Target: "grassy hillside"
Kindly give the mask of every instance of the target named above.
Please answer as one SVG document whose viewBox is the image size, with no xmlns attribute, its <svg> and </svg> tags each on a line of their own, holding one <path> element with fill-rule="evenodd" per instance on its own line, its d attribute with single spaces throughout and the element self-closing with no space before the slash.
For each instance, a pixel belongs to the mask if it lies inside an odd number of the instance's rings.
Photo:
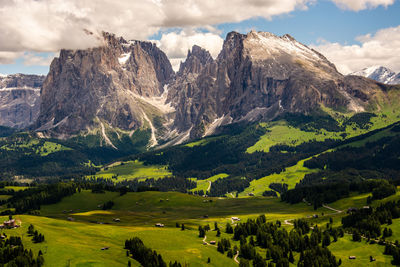
<svg viewBox="0 0 400 267">
<path fill-rule="evenodd" d="M 183 263 L 190 262 L 190 266 L 204 266 L 209 256 L 212 260 L 210 266 L 235 266 L 234 261 L 219 253 L 214 247 L 202 245 L 202 239 L 197 237 L 197 231 L 191 230 L 180 231 L 180 228 L 165 228 L 107 225 L 85 223 L 41 217 L 24 215 L 19 215 L 16 218 L 22 221 L 22 227 L 17 229 L 3 230 L 8 235 L 19 235 L 23 237 L 24 243 L 36 253 L 41 249 L 44 254 L 45 262 L 45 266 L 126 266 L 129 260 L 123 248 L 125 240 L 134 236 L 140 237 L 146 245 L 160 253 L 167 262 L 178 260 Z M 37 230 L 45 236 L 45 242 L 34 244 L 26 234 L 29 224 L 33 224 Z M 100 250 L 104 247 L 109 247 L 109 250 Z M 134 263 L 134 266 L 141 266 L 137 263 L 130 259 Z M 2 216 L 0 220 L 6 220 L 6 217 Z"/>
<path fill-rule="evenodd" d="M 116 181 L 139 179 L 153 178 L 156 179 L 165 177 L 171 175 L 166 166 L 144 165 L 143 163 L 136 160 L 136 161 L 119 162 L 103 167 L 101 171 L 97 172 L 94 177 L 107 179 L 112 178 Z"/>
<path fill-rule="evenodd" d="M 283 183 L 288 184 L 290 190 L 295 187 L 296 183 L 303 179 L 306 174 L 312 173 L 318 171 L 316 170 L 309 169 L 303 166 L 304 162 L 310 158 L 299 161 L 295 166 L 288 167 L 282 172 L 278 174 L 276 173 L 264 177 L 260 179 L 254 180 L 250 182 L 250 186 L 245 189 L 245 190 L 238 195 L 241 197 L 246 196 L 250 193 L 252 193 L 256 196 L 261 196 L 264 191 L 270 190 L 269 185 L 272 183 Z"/>
<path fill-rule="evenodd" d="M 3 230 L 7 235 L 19 235 L 23 237 L 24 244 L 36 253 L 39 249 L 44 252 L 45 266 L 125 266 L 129 260 L 123 248 L 124 241 L 134 236 L 140 237 L 146 245 L 157 251 L 167 262 L 177 260 L 183 263 L 190 263 L 190 266 L 204 266 L 210 256 L 211 260 L 210 266 L 238 266 L 233 260 L 218 252 L 215 246 L 202 245 L 202 238 L 198 237 L 197 226 L 209 224 L 213 230 L 213 225 L 216 221 L 222 229 L 222 235 L 218 238 L 215 231 L 207 231 L 207 241 L 228 238 L 234 244 L 239 246 L 239 242 L 231 240 L 232 236 L 224 233 L 225 223 L 232 223 L 231 216 L 238 216 L 243 222 L 248 218 L 254 218 L 260 214 L 265 214 L 268 221 L 291 221 L 296 218 L 305 218 L 313 224 L 317 224 L 323 227 L 333 217 L 333 226 L 338 226 L 345 213 L 338 213 L 326 208 L 321 208 L 315 211 L 304 203 L 291 205 L 269 198 L 250 198 L 232 199 L 206 198 L 171 192 L 153 192 L 131 193 L 121 196 L 117 193 L 111 192 L 95 194 L 85 190 L 64 199 L 58 204 L 42 206 L 41 216 L 17 215 L 16 218 L 22 222 L 22 227 L 17 229 Z M 347 235 L 328 246 L 335 256 L 342 259 L 342 266 L 368 265 L 370 255 L 375 258 L 374 266 L 387 266 L 392 257 L 383 255 L 383 246 L 366 244 L 365 241 L 357 242 L 351 241 L 351 236 Z M 345 209 L 351 206 L 365 205 L 359 199 L 365 200 L 365 195 L 355 195 L 332 204 L 331 206 Z M 45 243 L 34 244 L 26 234 L 28 224 L 33 224 L 37 230 L 45 235 Z M 111 210 L 99 210 L 98 205 L 110 200 L 114 201 L 115 205 Z M 394 238 L 398 237 L 397 219 L 393 221 Z M 187 226 L 185 231 L 175 227 L 176 223 L 183 223 Z M 156 222 L 165 223 L 165 228 L 153 227 Z M 294 227 L 284 222 L 283 226 L 289 231 Z M 320 214 L 318 219 L 311 218 L 313 214 Z M 357 260 L 349 260 L 348 256 L 356 256 Z M 114 222 L 113 218 L 120 218 L 121 222 Z M 398 194 L 389 199 L 400 199 Z M 75 221 L 68 221 L 66 217 L 72 217 Z M 378 205 L 381 201 L 374 201 L 373 205 Z M 140 265 L 130 259 L 134 266 Z M 109 247 L 108 251 L 100 249 L 104 247 Z M 296 260 L 300 254 L 294 253 Z M 261 248 L 259 252 L 266 253 Z M 0 220 L 8 219 L 3 216 Z"/>
<path fill-rule="evenodd" d="M 209 189 L 212 185 L 212 182 L 215 182 L 216 180 L 225 178 L 229 176 L 229 175 L 225 173 L 220 173 L 222 174 L 218 174 L 206 179 L 200 180 L 201 179 L 191 178 L 191 179 L 196 181 L 197 183 L 197 187 L 193 189 L 190 190 L 192 191 L 198 191 L 203 190 L 203 192 L 209 191 Z"/>
<path fill-rule="evenodd" d="M 245 217 L 266 213 L 271 220 L 297 218 L 314 214 L 313 209 L 303 203 L 292 205 L 282 202 L 278 199 L 266 198 L 237 198 L 233 199 L 221 198 L 205 198 L 197 196 L 173 192 L 153 192 L 131 193 L 121 196 L 115 192 L 107 192 L 104 194 L 95 194 L 88 191 L 82 191 L 64 199 L 58 204 L 42 206 L 40 212 L 42 216 L 46 216 L 54 218 L 65 219 L 69 216 L 73 217 L 78 221 L 95 222 L 99 221 L 114 224 L 113 219 L 117 217 L 121 219 L 121 225 L 152 225 L 160 221 L 170 227 L 175 226 L 175 222 L 184 222 L 190 225 L 198 225 L 201 220 L 210 221 L 216 220 L 225 224 L 231 216 L 236 216 Z M 99 208 L 101 205 L 111 199 L 115 204 L 111 210 L 104 211 Z M 207 214 L 209 218 L 201 219 Z"/>
</svg>

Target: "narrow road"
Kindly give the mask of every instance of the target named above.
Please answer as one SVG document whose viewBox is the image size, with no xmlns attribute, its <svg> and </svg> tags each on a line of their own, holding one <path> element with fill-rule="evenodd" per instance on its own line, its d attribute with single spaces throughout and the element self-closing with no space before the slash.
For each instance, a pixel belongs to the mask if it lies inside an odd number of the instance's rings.
<svg viewBox="0 0 400 267">
<path fill-rule="evenodd" d="M 294 219 L 287 219 L 289 220 L 284 220 L 284 224 L 293 226 L 294 224 L 288 221 L 292 221 Z"/>
<path fill-rule="evenodd" d="M 338 210 L 324 204 L 322 206 L 325 208 L 329 209 L 338 213 L 342 213 L 343 211 L 342 210 Z"/>
<path fill-rule="evenodd" d="M 234 260 L 238 265 L 239 263 L 239 262 L 237 258 L 238 258 L 239 254 L 239 250 L 238 250 L 234 258 Z"/>
<path fill-rule="evenodd" d="M 207 191 L 211 191 L 210 190 L 212 182 L 210 181 L 209 180 L 209 185 L 207 189 Z"/>
<path fill-rule="evenodd" d="M 213 246 L 215 247 L 216 245 L 211 244 L 206 241 L 207 237 L 206 235 L 205 235 L 202 241 L 204 245 L 205 242 L 206 245 Z"/>
</svg>

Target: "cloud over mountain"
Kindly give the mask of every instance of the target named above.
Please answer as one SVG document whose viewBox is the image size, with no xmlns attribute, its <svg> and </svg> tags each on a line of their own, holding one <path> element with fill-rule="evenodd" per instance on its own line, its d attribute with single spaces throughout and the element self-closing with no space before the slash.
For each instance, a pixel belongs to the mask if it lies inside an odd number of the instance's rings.
<svg viewBox="0 0 400 267">
<path fill-rule="evenodd" d="M 312 46 L 317 50 L 323 54 L 336 65 L 341 72 L 345 74 L 357 71 L 367 66 L 380 65 L 390 68 L 397 72 L 400 71 L 400 25 L 398 26 L 380 30 L 374 34 L 369 34 L 356 38 L 361 44 L 349 45 L 343 45 L 339 43 L 333 43 L 322 41 L 318 44 Z"/>
</svg>

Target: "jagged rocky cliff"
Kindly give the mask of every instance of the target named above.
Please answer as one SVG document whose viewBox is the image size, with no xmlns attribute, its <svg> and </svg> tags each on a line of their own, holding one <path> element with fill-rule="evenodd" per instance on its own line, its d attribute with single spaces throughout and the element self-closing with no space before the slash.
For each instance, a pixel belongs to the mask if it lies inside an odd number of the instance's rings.
<svg viewBox="0 0 400 267">
<path fill-rule="evenodd" d="M 19 129 L 24 128 L 34 123 L 39 115 L 40 97 L 40 89 L 46 76 L 15 74 L 13 75 L 4 75 L 0 76 L 0 125 Z"/>
<path fill-rule="evenodd" d="M 156 116 L 163 117 L 165 113 L 162 106 L 156 104 L 156 97 L 161 97 L 164 92 L 164 87 L 172 77 L 173 71 L 167 56 L 153 44 L 149 42 L 127 41 L 122 38 L 118 38 L 111 34 L 104 33 L 104 45 L 100 47 L 84 50 L 73 51 L 69 50 L 61 50 L 59 58 L 54 59 L 50 67 L 50 71 L 43 85 L 42 91 L 40 113 L 37 123 L 37 130 L 61 137 L 66 137 L 98 127 L 104 128 L 103 124 L 129 131 L 133 131 L 143 126 L 153 128 L 152 121 Z"/>
<path fill-rule="evenodd" d="M 281 37 L 265 32 L 257 32 L 253 31 L 245 35 L 234 32 L 229 33 L 224 43 L 223 48 L 216 60 L 211 59 L 208 53 L 196 47 L 189 53 L 186 61 L 182 65 L 175 80 L 170 85 L 170 94 L 169 99 L 176 110 L 175 127 L 182 132 L 187 131 L 188 136 L 195 138 L 210 134 L 219 126 L 224 124 L 241 121 L 248 121 L 269 120 L 284 112 L 298 112 L 308 114 L 313 112 L 322 105 L 335 109 L 342 108 L 357 112 L 364 111 L 368 101 L 376 90 L 381 90 L 374 82 L 350 76 L 346 78 L 338 72 L 333 64 L 318 52 L 296 41 L 293 37 L 286 35 Z"/>
<path fill-rule="evenodd" d="M 108 137 L 105 128 L 118 129 L 132 133 L 137 129 L 146 128 L 151 130 L 150 145 L 156 145 L 161 140 L 168 145 L 212 134 L 219 126 L 235 122 L 249 122 L 263 120 L 270 120 L 283 113 L 288 112 L 312 113 L 322 106 L 354 112 L 364 111 L 375 94 L 382 91 L 382 86 L 369 79 L 356 76 L 342 76 L 324 56 L 287 35 L 281 37 L 265 32 L 252 32 L 244 35 L 234 32 L 228 34 L 219 56 L 215 59 L 204 49 L 194 46 L 176 74 L 172 70 L 171 65 L 165 54 L 152 43 L 137 41 L 127 41 L 104 32 L 104 44 L 100 47 L 77 51 L 63 50 L 51 64 L 50 71 L 43 85 L 40 113 L 36 126 L 36 130 L 52 136 L 67 137 L 99 129 L 106 143 L 113 146 Z"/>
</svg>

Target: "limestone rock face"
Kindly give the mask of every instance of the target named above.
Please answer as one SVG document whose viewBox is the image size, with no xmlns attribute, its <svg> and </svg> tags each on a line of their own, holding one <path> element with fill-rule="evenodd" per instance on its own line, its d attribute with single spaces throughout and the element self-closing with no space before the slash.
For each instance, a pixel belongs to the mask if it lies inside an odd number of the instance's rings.
<svg viewBox="0 0 400 267">
<path fill-rule="evenodd" d="M 0 125 L 10 127 L 21 129 L 27 127 L 35 122 L 39 114 L 40 100 L 40 89 L 46 76 L 16 74 L 14 75 L 4 75 L 0 76 Z"/>
<path fill-rule="evenodd" d="M 105 132 L 105 127 L 124 130 L 132 132 L 140 128 L 152 129 L 150 143 L 153 147 L 162 141 L 165 145 L 177 144 L 191 139 L 213 134 L 220 126 L 236 122 L 269 121 L 286 112 L 309 114 L 314 112 L 322 106 L 336 109 L 358 112 L 364 111 L 376 93 L 385 91 L 385 85 L 379 84 L 369 79 L 357 76 L 344 76 L 337 71 L 334 65 L 318 52 L 298 42 L 291 35 L 277 36 L 270 33 L 253 31 L 247 34 L 229 33 L 217 58 L 213 59 L 209 52 L 196 45 L 188 52 L 186 60 L 181 65 L 179 71 L 175 74 L 166 55 L 151 42 L 128 41 L 107 33 L 103 33 L 103 45 L 95 48 L 75 51 L 62 50 L 59 57 L 54 59 L 42 88 L 40 114 L 36 124 L 36 130 L 58 137 L 65 138 L 95 129 L 101 129 L 105 142 L 111 145 Z"/>
<path fill-rule="evenodd" d="M 145 125 L 150 126 L 152 123 L 150 118 L 165 113 L 150 103 L 153 98 L 162 96 L 164 87 L 173 76 L 173 71 L 167 56 L 153 44 L 148 42 L 132 41 L 127 41 L 122 38 L 118 38 L 111 34 L 103 33 L 104 43 L 101 47 L 75 51 L 61 50 L 59 58 L 54 59 L 50 66 L 50 70 L 43 85 L 41 98 L 40 115 L 37 122 L 37 130 L 47 132 L 53 135 L 68 136 L 96 127 L 100 124 L 105 123 L 111 127 L 115 127 L 125 130 L 134 130 Z"/>
<path fill-rule="evenodd" d="M 176 78 L 170 85 L 170 95 L 169 99 L 176 110 L 175 126 L 180 132 L 190 131 L 190 138 L 196 138 L 213 133 L 218 126 L 234 122 L 247 121 L 269 120 L 284 112 L 297 112 L 308 114 L 313 112 L 322 105 L 335 109 L 342 108 L 358 112 L 363 111 L 373 91 L 366 93 L 366 88 L 380 89 L 374 82 L 367 80 L 362 81 L 364 89 L 359 86 L 361 81 L 357 81 L 350 77 L 346 78 L 337 71 L 334 65 L 318 52 L 296 41 L 293 37 L 286 35 L 280 37 L 270 33 L 253 31 L 245 35 L 234 32 L 229 33 L 224 43 L 223 48 L 216 60 L 203 60 L 205 52 L 196 47 L 189 53 L 187 59 L 181 66 Z"/>
</svg>

